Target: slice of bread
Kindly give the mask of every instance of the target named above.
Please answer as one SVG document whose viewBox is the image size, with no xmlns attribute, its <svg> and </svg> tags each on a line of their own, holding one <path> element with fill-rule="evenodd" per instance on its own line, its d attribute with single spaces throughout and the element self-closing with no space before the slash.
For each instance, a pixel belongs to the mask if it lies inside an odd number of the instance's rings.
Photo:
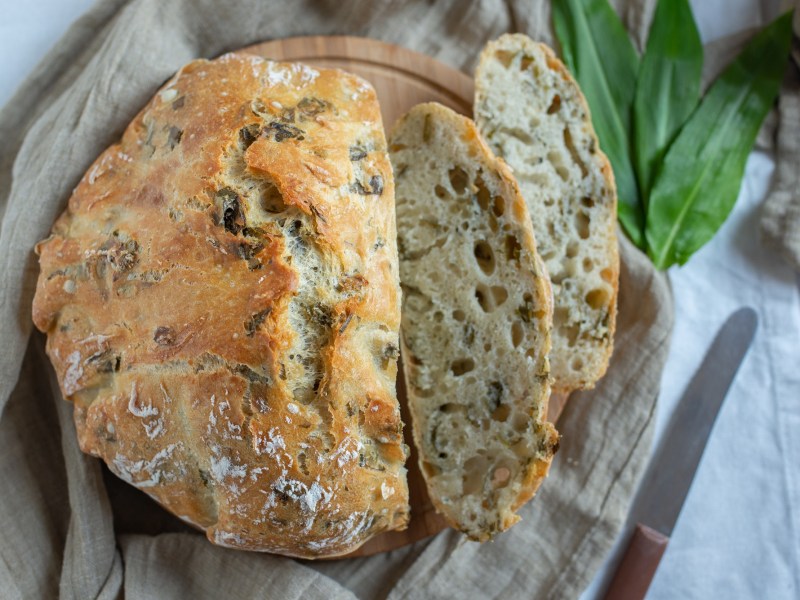
<svg viewBox="0 0 800 600">
<path fill-rule="evenodd" d="M 495 153 L 510 165 L 518 181 L 532 218 L 538 249 L 550 273 L 555 303 L 552 353 L 550 357 L 555 391 L 568 392 L 574 389 L 591 388 L 605 372 L 612 349 L 615 326 L 619 265 L 616 231 L 616 191 L 610 164 L 599 148 L 585 100 L 576 83 L 551 49 L 521 34 L 504 35 L 487 45 L 482 54 L 476 74 L 475 118 L 481 133 Z"/>
<path fill-rule="evenodd" d="M 484 541 L 520 520 L 514 511 L 531 498 L 545 476 L 558 442 L 558 434 L 545 418 L 550 389 L 548 357 L 552 314 L 552 297 L 547 274 L 537 254 L 527 209 L 510 171 L 483 143 L 473 122 L 436 103 L 415 106 L 395 126 L 390 138 L 390 156 L 395 170 L 398 235 L 403 303 L 401 332 L 402 354 L 414 435 L 430 496 L 438 511 L 473 540 Z"/>
</svg>

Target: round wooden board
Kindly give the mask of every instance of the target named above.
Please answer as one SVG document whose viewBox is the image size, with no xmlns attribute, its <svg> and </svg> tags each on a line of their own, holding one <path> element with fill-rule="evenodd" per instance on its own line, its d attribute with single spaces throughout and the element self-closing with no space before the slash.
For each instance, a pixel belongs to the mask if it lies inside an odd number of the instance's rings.
<svg viewBox="0 0 800 600">
<path fill-rule="evenodd" d="M 396 120 L 416 104 L 433 101 L 438 102 L 464 115 L 471 116 L 474 90 L 473 80 L 465 74 L 425 55 L 394 45 L 372 39 L 343 36 L 311 36 L 276 40 L 248 47 L 242 50 L 274 60 L 302 62 L 315 67 L 338 68 L 357 74 L 373 84 L 379 99 L 384 126 L 388 131 Z M 411 519 L 407 530 L 389 532 L 377 536 L 346 557 L 367 556 L 396 549 L 438 533 L 447 527 L 447 523 L 435 510 L 428 496 L 424 480 L 419 470 L 416 450 L 412 441 L 410 425 L 411 421 L 407 410 L 403 378 L 398 376 L 398 392 L 405 429 L 406 442 L 412 451 L 407 465 L 411 512 Z M 567 398 L 553 396 L 550 402 L 548 416 L 551 421 L 556 421 Z"/>
</svg>

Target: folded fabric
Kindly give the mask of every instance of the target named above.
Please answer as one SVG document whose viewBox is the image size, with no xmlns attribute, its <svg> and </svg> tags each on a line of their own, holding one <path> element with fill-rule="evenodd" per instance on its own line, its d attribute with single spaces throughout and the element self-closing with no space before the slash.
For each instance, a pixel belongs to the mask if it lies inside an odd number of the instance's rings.
<svg viewBox="0 0 800 600">
<path fill-rule="evenodd" d="M 98 461 L 79 452 L 71 419 L 72 406 L 62 400 L 43 350 L 43 336 L 31 334 L 30 307 L 38 269 L 32 246 L 46 235 L 78 180 L 99 153 L 118 138 L 123 128 L 163 81 L 192 58 L 209 57 L 266 39 L 314 34 L 348 34 L 378 38 L 423 52 L 470 73 L 483 43 L 513 29 L 551 43 L 549 4 L 546 0 L 457 2 L 278 1 L 104 0 L 72 27 L 0 113 L 4 149 L 0 157 L 0 261 L 2 265 L 0 339 L 0 476 L 4 484 L 0 500 L 0 587 L 9 598 L 50 597 L 210 598 L 220 596 L 301 598 L 574 597 L 586 586 L 614 539 L 650 449 L 655 404 L 672 324 L 671 297 L 663 275 L 656 273 L 647 259 L 623 238 L 619 320 L 612 366 L 596 390 L 574 395 L 558 425 L 564 439 L 550 476 L 534 501 L 521 511 L 523 521 L 492 544 L 478 545 L 451 531 L 394 552 L 367 558 L 315 563 L 217 548 L 163 511 L 140 492 L 108 477 Z M 638 47 L 642 46 L 653 4 L 652 0 L 617 2 Z"/>
</svg>

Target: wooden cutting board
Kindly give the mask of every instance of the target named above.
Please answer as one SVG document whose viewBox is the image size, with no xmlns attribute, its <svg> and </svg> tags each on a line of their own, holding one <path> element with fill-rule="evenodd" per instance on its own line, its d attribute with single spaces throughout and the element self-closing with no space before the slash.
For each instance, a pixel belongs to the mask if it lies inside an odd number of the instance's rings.
<svg viewBox="0 0 800 600">
<path fill-rule="evenodd" d="M 436 101 L 464 115 L 471 116 L 474 88 L 471 77 L 432 58 L 398 46 L 371 39 L 345 36 L 311 36 L 276 40 L 248 47 L 242 50 L 275 60 L 303 62 L 312 66 L 343 69 L 363 77 L 373 85 L 379 99 L 384 126 L 388 130 L 400 116 L 418 103 Z M 424 481 L 419 470 L 416 450 L 412 441 L 410 423 L 402 377 L 398 377 L 398 392 L 405 429 L 406 442 L 412 450 L 408 465 L 411 519 L 407 530 L 384 533 L 375 537 L 348 557 L 367 556 L 399 548 L 440 532 L 447 527 L 446 522 L 434 509 L 429 499 Z M 552 396 L 547 414 L 551 421 L 556 421 L 566 401 L 566 397 Z"/>
</svg>

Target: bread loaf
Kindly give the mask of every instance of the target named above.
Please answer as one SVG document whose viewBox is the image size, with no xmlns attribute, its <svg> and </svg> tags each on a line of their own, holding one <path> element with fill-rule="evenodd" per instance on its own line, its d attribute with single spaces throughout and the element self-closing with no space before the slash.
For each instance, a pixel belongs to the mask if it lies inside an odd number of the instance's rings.
<svg viewBox="0 0 800 600">
<path fill-rule="evenodd" d="M 473 540 L 484 541 L 520 520 L 515 511 L 532 496 L 547 472 L 559 436 L 545 417 L 550 390 L 548 359 L 552 313 L 550 285 L 537 253 L 526 206 L 506 165 L 493 156 L 471 121 L 438 104 L 417 105 L 396 124 L 390 136 L 390 152 L 397 185 L 398 242 L 403 300 L 401 337 L 403 362 L 415 442 L 420 456 L 420 466 L 436 509 Z"/>
<path fill-rule="evenodd" d="M 404 464 L 406 455 L 395 388 L 400 299 L 396 253 L 393 181 L 375 92 L 365 81 L 342 72 L 272 62 L 250 55 L 229 54 L 213 61 L 195 60 L 167 82 L 127 128 L 121 141 L 103 153 L 83 177 L 49 237 L 37 247 L 41 268 L 33 309 L 34 324 L 48 335 L 47 348 L 65 397 L 71 400 L 81 449 L 103 459 L 114 473 L 144 491 L 220 545 L 308 558 L 346 554 L 377 533 L 406 526 L 409 510 Z"/>
<path fill-rule="evenodd" d="M 562 392 L 591 387 L 604 374 L 612 351 L 616 314 L 619 263 L 616 234 L 616 192 L 611 168 L 596 139 L 586 103 L 576 83 L 550 49 L 520 34 L 503 36 L 487 45 L 482 53 L 476 75 L 475 116 L 478 127 L 492 149 L 511 166 L 529 208 L 539 251 L 546 264 L 553 286 L 555 305 L 551 366 L 556 390 Z"/>
</svg>

